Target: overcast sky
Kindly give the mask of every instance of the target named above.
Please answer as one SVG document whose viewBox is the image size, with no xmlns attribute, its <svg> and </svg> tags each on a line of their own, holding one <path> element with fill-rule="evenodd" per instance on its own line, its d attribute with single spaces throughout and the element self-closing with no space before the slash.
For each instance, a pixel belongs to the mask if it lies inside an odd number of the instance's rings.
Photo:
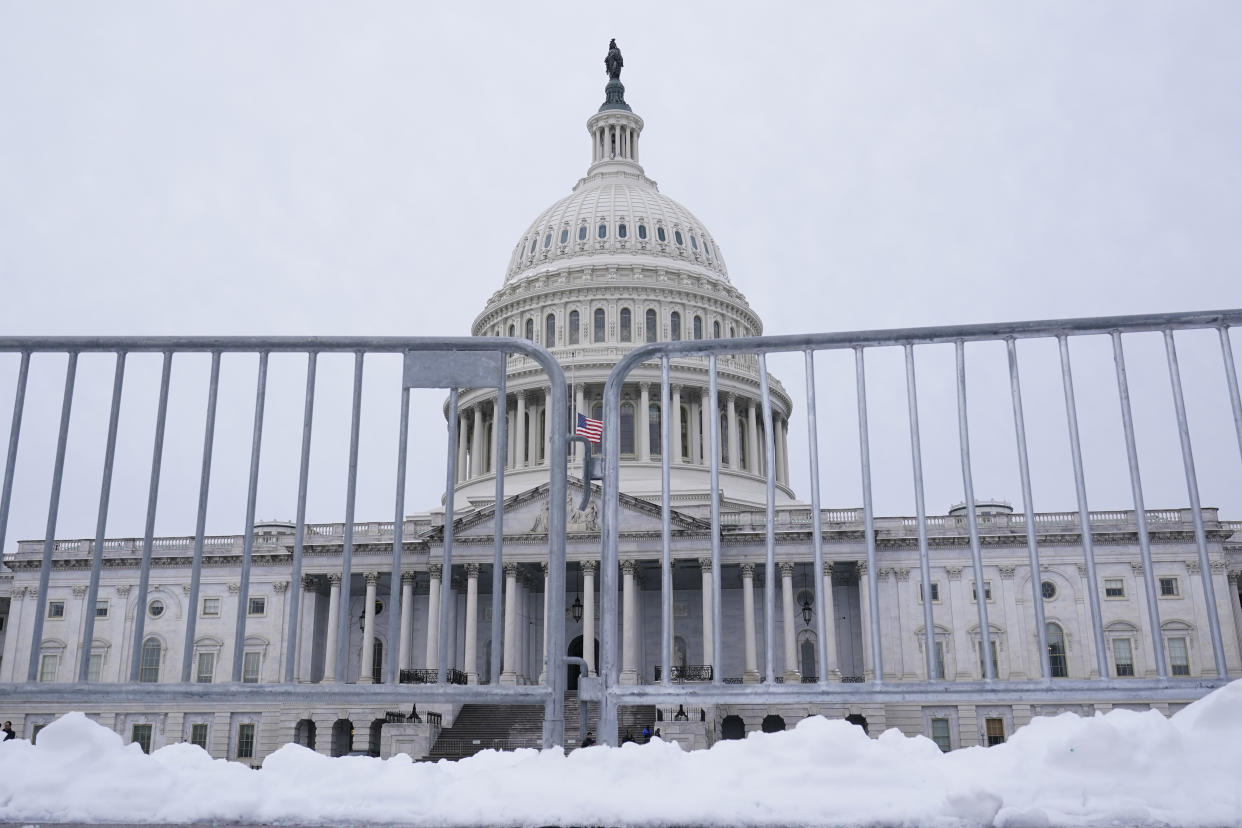
<svg viewBox="0 0 1242 828">
<path fill-rule="evenodd" d="M 1242 306 L 1242 6 L 1229 2 L 790 4 L 418 4 L 395 2 L 21 3 L 0 0 L 0 327 L 4 334 L 296 334 L 463 335 L 501 279 L 512 248 L 532 218 L 571 189 L 590 161 L 585 121 L 602 100 L 606 43 L 614 36 L 624 51 L 627 100 L 646 121 L 641 158 L 648 174 L 711 228 L 732 274 L 771 334 Z M 111 367 L 86 359 L 74 417 L 62 534 L 91 535 Z M 41 536 L 62 373 L 53 360 L 32 385 L 9 539 Z M 171 430 L 160 531 L 191 533 L 201 443 L 202 365 L 174 373 L 174 411 L 188 412 Z M 289 362 L 287 378 L 274 368 L 259 516 L 293 516 L 289 461 L 300 432 L 302 362 Z M 919 378 L 927 399 L 933 512 L 961 499 L 951 373 Z M 897 373 L 872 410 L 898 409 L 889 424 L 875 424 L 880 509 L 911 512 L 903 379 Z M 1226 409 L 1193 420 L 1208 502 L 1242 518 L 1236 443 Z M 980 495 L 1018 500 L 1005 376 L 997 372 L 996 407 L 970 411 L 981 432 Z M 340 390 L 321 389 L 315 466 L 334 480 L 311 492 L 312 519 L 339 520 L 346 365 Z M 140 532 L 150 451 L 149 420 L 123 418 L 116 531 Z M 374 469 L 365 462 L 359 519 L 392 519 L 390 435 L 396 396 L 388 395 L 366 430 L 376 435 Z M 249 402 L 222 415 L 240 449 L 217 463 L 225 492 L 211 523 L 217 531 L 240 531 L 249 437 Z M 409 512 L 429 509 L 444 486 L 435 397 L 416 407 L 416 448 L 429 458 L 412 476 Z M 1187 497 L 1176 442 L 1153 413 L 1149 506 L 1178 505 Z M 1221 406 L 1220 350 L 1208 336 L 1182 354 L 1192 398 Z M 1115 436 L 1089 483 L 1102 509 L 1129 506 L 1123 447 Z M 857 452 L 847 427 L 832 459 L 824 505 L 858 505 Z M 1064 441 L 1065 419 L 1055 372 L 1042 386 L 1035 371 L 1029 416 Z M 1065 448 L 1049 449 L 1045 509 L 1075 505 Z M 14 360 L 0 358 L 0 426 L 7 435 Z M 791 390 L 801 386 L 797 360 L 773 364 Z M 1116 389 L 1104 384 L 1097 409 L 1116 419 Z M 136 387 L 158 375 L 158 365 L 133 359 Z M 838 401 L 846 427 L 853 402 L 849 373 Z M 1157 373 L 1150 384 L 1168 406 L 1168 376 Z M 240 370 L 234 384 L 240 400 L 254 387 Z M 998 362 L 978 357 L 985 388 Z M 1101 376 L 1111 381 L 1109 354 L 1100 351 Z M 367 384 L 392 389 L 379 368 Z M 1159 341 L 1145 352 L 1163 370 Z"/>
</svg>

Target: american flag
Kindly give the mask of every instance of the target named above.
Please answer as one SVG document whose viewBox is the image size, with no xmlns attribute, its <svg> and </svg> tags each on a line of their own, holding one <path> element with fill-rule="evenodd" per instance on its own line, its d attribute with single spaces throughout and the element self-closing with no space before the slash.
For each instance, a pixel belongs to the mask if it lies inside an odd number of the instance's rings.
<svg viewBox="0 0 1242 828">
<path fill-rule="evenodd" d="M 577 413 L 577 418 L 576 435 L 584 437 L 590 441 L 597 444 L 601 442 L 602 432 L 602 420 L 594 419 L 588 417 L 581 413 Z"/>
</svg>

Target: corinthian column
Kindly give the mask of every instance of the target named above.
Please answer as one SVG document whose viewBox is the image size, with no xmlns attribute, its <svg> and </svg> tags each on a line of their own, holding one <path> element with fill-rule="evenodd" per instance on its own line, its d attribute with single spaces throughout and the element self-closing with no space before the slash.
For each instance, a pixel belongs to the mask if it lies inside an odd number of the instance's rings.
<svg viewBox="0 0 1242 828">
<path fill-rule="evenodd" d="M 475 563 L 468 563 L 465 567 L 467 579 L 465 633 L 464 652 L 465 670 L 468 684 L 478 684 L 477 655 L 477 608 L 479 564 Z"/>
<path fill-rule="evenodd" d="M 757 406 L 753 400 L 747 406 L 747 437 L 748 449 L 746 453 L 747 466 L 746 470 L 754 474 L 762 474 L 760 462 L 760 456 L 757 419 Z"/>
<path fill-rule="evenodd" d="M 622 668 L 619 679 L 621 684 L 636 684 L 638 680 L 636 667 L 635 634 L 636 609 L 635 594 L 635 574 L 638 561 L 626 560 L 621 562 L 622 576 L 622 601 L 623 607 L 622 630 Z"/>
<path fill-rule="evenodd" d="M 411 651 L 413 627 L 413 592 L 416 575 L 412 572 L 405 572 L 400 574 L 401 580 L 401 607 L 399 651 L 399 670 L 409 669 L 411 665 Z"/>
<path fill-rule="evenodd" d="M 438 654 L 440 607 L 441 579 L 443 571 L 443 564 L 430 564 L 429 569 L 430 580 L 429 587 L 428 616 L 425 661 L 426 669 L 438 669 Z"/>
<path fill-rule="evenodd" d="M 470 465 L 471 477 L 477 477 L 485 473 L 486 469 L 483 460 L 484 451 L 483 426 L 483 415 L 482 402 L 473 405 L 473 432 L 471 444 L 471 450 Z"/>
<path fill-rule="evenodd" d="M 525 465 L 527 428 L 526 427 L 526 396 L 524 391 L 516 392 L 517 405 L 514 429 L 516 437 L 515 444 L 514 468 L 521 468 Z"/>
<path fill-rule="evenodd" d="M 598 674 L 595 662 L 595 575 L 598 569 L 598 561 L 582 561 L 583 579 L 583 657 L 587 663 L 587 675 Z"/>
<path fill-rule="evenodd" d="M 457 482 L 463 482 L 468 479 L 468 427 L 465 412 L 460 410 L 459 415 L 457 442 Z"/>
<path fill-rule="evenodd" d="M 731 393 L 727 395 L 727 429 L 726 442 L 728 454 L 727 468 L 734 470 L 739 469 L 739 437 L 735 395 Z"/>
<path fill-rule="evenodd" d="M 701 572 L 702 613 L 703 621 L 703 647 L 702 664 L 712 665 L 714 673 L 718 666 L 714 664 L 714 631 L 712 558 L 701 558 L 699 561 Z"/>
<path fill-rule="evenodd" d="M 375 632 L 374 628 L 375 614 L 376 590 L 378 578 L 378 572 L 371 571 L 364 574 L 365 588 L 364 606 L 363 608 L 364 620 L 362 640 L 361 665 L 359 683 L 373 683 L 374 655 L 374 644 Z"/>
<path fill-rule="evenodd" d="M 796 644 L 793 585 L 794 564 L 790 562 L 781 562 L 777 565 L 781 575 L 783 636 L 785 665 L 784 676 L 786 683 L 797 683 L 801 677 L 798 669 Z"/>
<path fill-rule="evenodd" d="M 639 459 L 645 462 L 650 460 L 650 427 L 649 422 L 650 414 L 649 410 L 650 406 L 649 383 L 639 383 L 640 391 L 639 415 L 634 419 L 638 437 Z"/>
<path fill-rule="evenodd" d="M 831 677 L 835 670 L 839 678 L 839 669 L 836 642 L 835 612 L 832 580 L 833 564 L 826 561 L 823 566 L 823 574 L 824 612 L 826 632 L 826 655 L 827 663 L 820 666 L 821 675 Z"/>
<path fill-rule="evenodd" d="M 741 570 L 743 589 L 744 642 L 744 650 L 745 664 L 743 681 L 749 683 L 757 683 L 760 679 L 757 666 L 755 612 L 754 599 L 754 563 L 742 563 Z"/>
<path fill-rule="evenodd" d="M 669 447 L 671 462 L 678 463 L 683 462 L 682 446 L 681 407 L 681 387 L 674 384 L 671 388 L 671 403 L 670 440 L 673 446 Z"/>
<path fill-rule="evenodd" d="M 509 562 L 503 565 L 505 580 L 505 613 L 503 661 L 500 683 L 513 685 L 518 683 L 516 658 L 517 652 L 517 578 L 518 564 Z"/>
<path fill-rule="evenodd" d="M 325 646 L 325 654 L 323 682 L 334 682 L 336 661 L 339 621 L 342 576 L 338 573 L 332 573 L 327 576 L 329 583 L 329 605 Z"/>
</svg>

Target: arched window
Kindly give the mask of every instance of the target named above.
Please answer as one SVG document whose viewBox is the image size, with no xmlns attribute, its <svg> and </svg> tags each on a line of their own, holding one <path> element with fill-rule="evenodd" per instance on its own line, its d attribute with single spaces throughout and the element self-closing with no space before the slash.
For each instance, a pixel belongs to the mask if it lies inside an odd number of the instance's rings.
<svg viewBox="0 0 1242 828">
<path fill-rule="evenodd" d="M 560 233 L 559 240 L 559 244 L 563 245 L 567 243 L 568 239 L 569 232 L 568 228 L 563 228 Z"/>
<path fill-rule="evenodd" d="M 525 338 L 532 341 L 534 340 L 534 326 L 533 319 L 527 319 L 525 323 Z"/>
<path fill-rule="evenodd" d="M 373 638 L 373 648 L 372 673 L 373 683 L 378 685 L 383 683 L 383 655 L 384 651 L 383 642 L 378 638 Z"/>
<path fill-rule="evenodd" d="M 800 673 L 803 678 L 817 678 L 816 639 L 815 633 L 809 630 L 803 630 L 799 635 L 799 663 Z"/>
<path fill-rule="evenodd" d="M 552 234 L 549 230 L 545 236 L 543 246 L 545 250 L 550 247 L 552 239 Z"/>
<path fill-rule="evenodd" d="M 579 326 L 580 316 L 578 310 L 572 310 L 569 315 L 569 331 L 568 329 L 569 344 L 579 344 Z"/>
<path fill-rule="evenodd" d="M 620 451 L 622 456 L 632 456 L 635 452 L 634 441 L 634 407 L 632 403 L 627 402 L 622 404 L 620 415 L 621 419 L 620 428 Z"/>
<path fill-rule="evenodd" d="M 673 341 L 679 341 L 681 338 L 681 317 L 679 312 L 673 311 L 670 316 L 670 336 Z"/>
<path fill-rule="evenodd" d="M 693 338 L 700 341 L 703 337 L 703 322 L 701 316 L 695 315 L 693 321 Z"/>
<path fill-rule="evenodd" d="M 678 441 L 680 448 L 679 460 L 689 457 L 690 453 L 690 412 L 688 406 L 681 406 L 680 425 L 681 432 Z"/>
<path fill-rule="evenodd" d="M 658 337 L 657 315 L 655 309 L 648 309 L 645 314 L 645 341 L 649 343 L 656 342 Z"/>
<path fill-rule="evenodd" d="M 662 226 L 657 226 L 657 240 L 660 242 L 666 242 L 667 238 L 665 230 Z"/>
<path fill-rule="evenodd" d="M 140 659 L 139 682 L 155 683 L 159 681 L 159 675 L 162 649 L 160 641 L 154 637 L 150 637 L 143 642 Z"/>
<path fill-rule="evenodd" d="M 728 418 L 726 413 L 722 411 L 719 416 L 720 425 L 719 426 L 719 439 L 721 456 L 720 461 L 722 465 L 729 464 L 729 452 L 728 448 L 730 441 L 728 426 Z"/>
<path fill-rule="evenodd" d="M 516 330 L 514 324 L 511 323 L 508 327 L 508 337 L 512 338 L 516 336 Z"/>
<path fill-rule="evenodd" d="M 648 238 L 646 225 L 640 223 L 637 228 L 638 236 L 639 240 L 645 240 Z"/>
<path fill-rule="evenodd" d="M 545 340 L 544 345 L 547 347 L 553 347 L 556 343 L 556 323 L 554 314 L 547 314 L 545 321 Z"/>
<path fill-rule="evenodd" d="M 659 405 L 655 403 L 649 404 L 648 422 L 650 452 L 653 457 L 658 456 L 661 452 L 661 432 L 660 409 Z"/>
<path fill-rule="evenodd" d="M 627 225 L 624 223 L 619 223 L 617 231 L 618 238 L 623 239 L 627 238 Z"/>
<path fill-rule="evenodd" d="M 697 251 L 698 249 L 698 243 L 695 235 L 692 232 L 689 237 L 690 239 L 692 248 Z"/>
<path fill-rule="evenodd" d="M 594 315 L 594 332 L 593 341 L 598 343 L 605 342 L 605 311 L 601 308 L 595 310 Z"/>
<path fill-rule="evenodd" d="M 734 326 L 730 325 L 729 330 L 729 334 L 730 338 L 736 338 L 736 331 Z"/>
<path fill-rule="evenodd" d="M 632 342 L 632 311 L 628 308 L 622 308 L 619 313 L 620 321 L 620 342 Z"/>
<path fill-rule="evenodd" d="M 721 332 L 720 321 L 713 321 L 713 338 L 717 339 L 720 338 Z"/>
<path fill-rule="evenodd" d="M 680 230 L 675 230 L 674 237 L 676 244 L 680 246 L 684 245 L 684 240 L 682 234 Z"/>
<path fill-rule="evenodd" d="M 531 239 L 530 251 L 528 251 L 532 254 L 535 252 L 537 244 L 537 236 Z"/>
<path fill-rule="evenodd" d="M 587 239 L 587 235 L 588 231 L 585 224 L 579 227 L 578 234 L 578 241 L 584 241 Z"/>
<path fill-rule="evenodd" d="M 1068 676 L 1066 647 L 1064 633 L 1060 625 L 1054 622 L 1046 622 L 1046 635 L 1050 666 L 1050 672 L 1052 677 L 1064 678 Z"/>
</svg>

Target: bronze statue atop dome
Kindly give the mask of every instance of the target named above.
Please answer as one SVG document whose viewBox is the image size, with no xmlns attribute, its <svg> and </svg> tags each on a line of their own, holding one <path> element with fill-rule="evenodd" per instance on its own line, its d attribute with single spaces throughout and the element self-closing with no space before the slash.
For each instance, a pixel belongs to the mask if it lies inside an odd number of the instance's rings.
<svg viewBox="0 0 1242 828">
<path fill-rule="evenodd" d="M 621 71 L 624 64 L 621 52 L 616 43 L 615 38 L 610 40 L 609 49 L 605 59 L 606 72 L 611 80 L 619 80 Z"/>
</svg>

